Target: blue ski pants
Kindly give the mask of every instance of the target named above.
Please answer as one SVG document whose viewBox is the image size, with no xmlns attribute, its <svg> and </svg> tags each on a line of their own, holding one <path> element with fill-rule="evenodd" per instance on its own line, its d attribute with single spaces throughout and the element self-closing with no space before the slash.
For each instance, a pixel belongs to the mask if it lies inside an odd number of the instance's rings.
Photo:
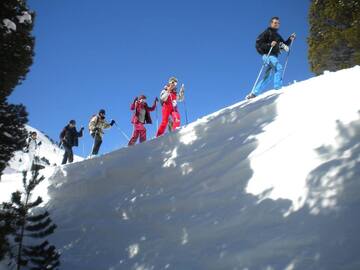
<svg viewBox="0 0 360 270">
<path fill-rule="evenodd" d="M 280 89 L 282 86 L 282 74 L 283 68 L 278 59 L 277 56 L 270 55 L 268 58 L 267 55 L 263 55 L 262 59 L 263 59 L 265 71 L 265 74 L 262 80 L 258 82 L 253 91 L 253 94 L 257 96 L 263 92 L 269 83 L 273 80 L 275 89 Z"/>
</svg>

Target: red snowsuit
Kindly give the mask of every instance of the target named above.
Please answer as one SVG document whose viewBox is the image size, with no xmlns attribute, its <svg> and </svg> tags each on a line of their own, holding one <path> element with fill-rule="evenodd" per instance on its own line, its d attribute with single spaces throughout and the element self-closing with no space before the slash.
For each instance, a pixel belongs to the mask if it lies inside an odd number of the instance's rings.
<svg viewBox="0 0 360 270">
<path fill-rule="evenodd" d="M 131 122 L 133 123 L 134 127 L 132 136 L 128 144 L 129 146 L 135 144 L 139 136 L 140 138 L 140 142 L 142 142 L 146 141 L 146 129 L 144 125 L 145 124 L 151 124 L 152 122 L 150 114 L 150 112 L 155 110 L 156 106 L 156 100 L 154 103 L 152 107 L 149 107 L 147 103 L 143 103 L 139 101 L 137 101 L 133 103 L 132 102 L 130 110 L 135 110 L 134 114 L 133 114 Z M 143 119 L 141 119 L 142 117 L 143 115 Z"/>
<path fill-rule="evenodd" d="M 178 112 L 177 105 L 177 101 L 181 101 L 179 98 L 177 94 L 176 88 L 174 88 L 169 94 L 168 92 L 168 96 L 165 100 L 160 97 L 162 101 L 162 121 L 157 132 L 156 138 L 162 135 L 165 131 L 169 121 L 169 117 L 171 116 L 173 121 L 172 128 L 173 131 L 180 126 L 180 113 Z M 163 91 L 162 90 L 161 96 L 166 90 L 168 86 L 166 86 Z"/>
</svg>

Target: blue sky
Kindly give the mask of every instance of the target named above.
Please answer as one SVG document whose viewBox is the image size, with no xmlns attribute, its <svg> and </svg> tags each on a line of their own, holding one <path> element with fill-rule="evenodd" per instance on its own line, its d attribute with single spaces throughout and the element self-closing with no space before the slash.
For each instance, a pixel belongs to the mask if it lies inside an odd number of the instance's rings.
<svg viewBox="0 0 360 270">
<path fill-rule="evenodd" d="M 261 59 L 254 47 L 255 39 L 268 25 L 269 19 L 273 16 L 278 16 L 282 19 L 280 32 L 285 39 L 294 31 L 298 37 L 294 44 L 284 83 L 303 80 L 313 76 L 309 69 L 307 58 L 307 44 L 308 26 L 307 17 L 310 1 L 298 0 L 249 1 L 229 0 L 189 0 L 175 1 L 169 0 L 139 1 L 109 0 L 100 1 L 90 0 L 29 0 L 29 6 L 38 13 L 34 31 L 36 42 L 34 63 L 25 81 L 18 87 L 10 98 L 11 102 L 25 104 L 29 113 L 29 124 L 43 131 L 56 140 L 61 130 L 70 119 L 76 119 L 79 125 L 87 126 L 90 117 L 103 107 L 106 111 L 108 120 L 115 119 L 123 131 L 130 136 L 132 131 L 130 105 L 134 97 L 143 93 L 147 95 L 149 104 L 157 96 L 170 76 L 176 76 L 186 86 L 186 99 L 189 121 L 193 121 L 203 116 L 242 100 L 251 88 L 261 65 Z M 101 153 L 108 152 L 119 148 L 127 143 L 117 128 L 113 128 L 106 133 Z M 75 152 L 80 155 L 89 154 L 92 144 L 91 138 L 87 132 Z M 157 115 L 153 113 L 154 126 L 148 126 L 148 138 L 154 137 Z M 180 109 L 185 123 L 184 107 L 180 104 Z"/>
</svg>

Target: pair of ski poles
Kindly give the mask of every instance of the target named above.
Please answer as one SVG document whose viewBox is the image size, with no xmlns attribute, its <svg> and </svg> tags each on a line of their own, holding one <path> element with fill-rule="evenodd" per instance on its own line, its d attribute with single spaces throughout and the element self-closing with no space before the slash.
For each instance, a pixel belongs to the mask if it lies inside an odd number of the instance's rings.
<svg viewBox="0 0 360 270">
<path fill-rule="evenodd" d="M 271 47 L 266 57 L 266 60 L 264 61 L 262 66 L 257 77 L 252 89 L 251 93 L 253 92 L 259 80 L 265 66 L 266 66 L 271 53 L 274 47 L 275 46 L 271 46 Z M 282 81 L 283 81 L 285 73 L 288 63 L 289 57 L 290 55 L 293 42 L 293 40 L 292 39 L 289 48 L 289 50 L 287 54 L 285 63 L 282 75 Z"/>
</svg>

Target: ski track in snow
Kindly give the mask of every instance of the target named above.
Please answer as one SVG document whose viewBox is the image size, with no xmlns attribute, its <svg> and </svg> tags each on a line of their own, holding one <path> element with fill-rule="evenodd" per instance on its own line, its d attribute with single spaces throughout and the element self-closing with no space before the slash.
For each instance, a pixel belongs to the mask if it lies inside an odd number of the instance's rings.
<svg viewBox="0 0 360 270">
<path fill-rule="evenodd" d="M 50 170 L 48 181 L 40 192 L 47 195 L 47 205 L 59 230 L 50 238 L 62 252 L 62 269 L 113 269 L 233 269 L 330 270 L 360 265 L 360 259 L 356 252 L 360 247 L 360 239 L 356 234 L 360 221 L 354 214 L 360 209 L 359 193 L 360 189 L 360 102 L 360 66 L 351 69 L 330 73 L 285 87 L 280 91 L 270 91 L 250 101 L 243 101 L 204 117 L 173 133 L 130 148 L 124 148 L 102 156 Z M 6 184 L 0 182 L 0 189 Z"/>
</svg>

